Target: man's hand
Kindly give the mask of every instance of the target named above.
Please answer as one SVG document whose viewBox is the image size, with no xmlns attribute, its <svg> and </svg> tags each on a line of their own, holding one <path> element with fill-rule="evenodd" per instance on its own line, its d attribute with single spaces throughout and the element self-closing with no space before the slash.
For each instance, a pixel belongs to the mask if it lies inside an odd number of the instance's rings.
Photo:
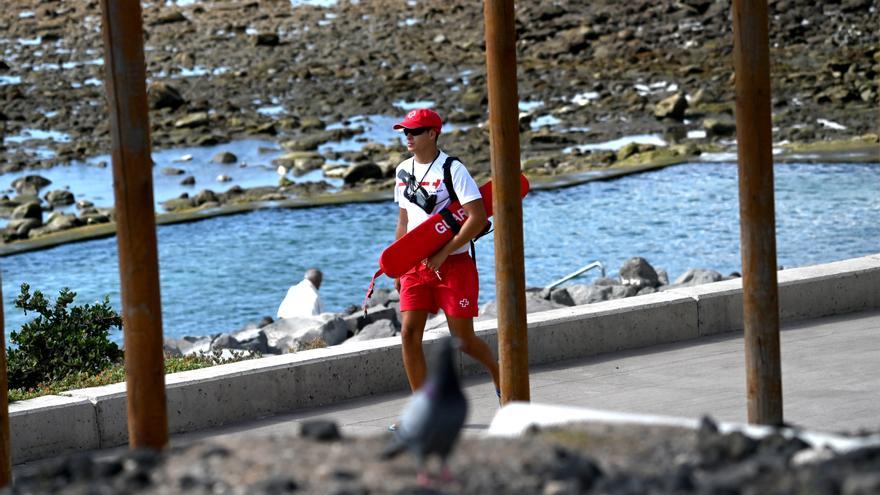
<svg viewBox="0 0 880 495">
<path fill-rule="evenodd" d="M 445 262 L 448 257 L 448 253 L 446 249 L 442 249 L 424 261 L 425 265 L 439 275 L 439 271 L 441 266 Z"/>
</svg>

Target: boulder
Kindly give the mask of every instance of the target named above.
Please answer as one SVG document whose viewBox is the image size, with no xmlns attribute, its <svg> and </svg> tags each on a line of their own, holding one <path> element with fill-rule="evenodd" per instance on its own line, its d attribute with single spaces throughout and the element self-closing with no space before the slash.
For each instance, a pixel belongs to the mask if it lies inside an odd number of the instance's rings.
<svg viewBox="0 0 880 495">
<path fill-rule="evenodd" d="M 171 176 L 181 175 L 185 174 L 185 170 L 173 167 L 163 167 L 159 170 L 162 175 Z"/>
<path fill-rule="evenodd" d="M 352 334 L 356 334 L 366 326 L 375 322 L 385 320 L 391 321 L 394 326 L 399 327 L 397 313 L 394 308 L 379 305 L 369 307 L 365 317 L 362 311 L 357 311 L 342 318 L 346 324 L 348 331 Z"/>
<path fill-rule="evenodd" d="M 657 274 L 653 267 L 644 258 L 638 257 L 634 257 L 625 261 L 619 272 L 620 280 L 623 285 L 633 286 L 637 289 L 644 287 L 656 287 L 660 285 L 659 279 Z"/>
<path fill-rule="evenodd" d="M 195 185 L 196 181 L 194 177 L 195 176 L 190 175 L 181 180 L 180 185 L 190 186 Z"/>
<path fill-rule="evenodd" d="M 233 333 L 229 336 L 236 341 L 236 345 L 235 349 L 244 350 L 263 355 L 272 354 L 278 354 L 282 352 L 281 350 L 270 346 L 268 337 L 265 332 L 260 328 L 249 327 Z"/>
<path fill-rule="evenodd" d="M 179 350 L 185 356 L 210 353 L 211 344 L 217 335 L 212 336 L 199 336 L 201 337 L 186 336 L 181 339 L 171 341 Z M 169 345 L 168 340 L 165 345 Z"/>
<path fill-rule="evenodd" d="M 353 164 L 348 168 L 343 176 L 344 183 L 349 185 L 358 183 L 367 179 L 383 179 L 383 173 L 381 167 L 374 163 L 361 163 L 359 164 Z"/>
<path fill-rule="evenodd" d="M 272 164 L 282 168 L 286 171 L 291 169 L 296 177 L 308 172 L 322 167 L 325 162 L 325 158 L 319 153 L 312 151 L 293 151 L 285 154 L 273 160 Z"/>
<path fill-rule="evenodd" d="M 74 195 L 70 191 L 64 190 L 55 190 L 46 194 L 45 197 L 46 201 L 52 206 L 64 206 L 76 203 Z"/>
<path fill-rule="evenodd" d="M 368 302 L 369 306 L 379 306 L 377 305 L 388 306 L 388 302 L 396 302 L 400 300 L 399 294 L 396 289 L 380 288 L 375 289 Z"/>
<path fill-rule="evenodd" d="M 580 284 L 567 287 L 566 291 L 573 302 L 573 305 L 581 305 L 604 301 L 610 299 L 612 291 L 615 286 L 609 285 L 592 285 Z"/>
<path fill-rule="evenodd" d="M 550 293 L 548 299 L 558 304 L 566 306 L 572 306 L 575 304 L 573 300 L 566 287 L 553 289 Z"/>
<path fill-rule="evenodd" d="M 230 152 L 226 151 L 221 151 L 212 158 L 212 162 L 220 164 L 231 164 L 235 163 L 239 160 L 236 155 Z"/>
<path fill-rule="evenodd" d="M 29 233 L 29 237 L 31 238 L 64 230 L 79 226 L 83 223 L 74 215 L 70 214 L 63 214 L 56 212 L 51 215 L 45 225 L 41 227 L 32 229 Z"/>
<path fill-rule="evenodd" d="M 373 322 L 366 326 L 353 337 L 347 340 L 346 343 L 351 342 L 357 342 L 381 338 L 390 337 L 397 335 L 398 330 L 392 321 L 386 319 Z"/>
<path fill-rule="evenodd" d="M 654 108 L 654 116 L 660 119 L 664 119 L 667 118 L 679 121 L 683 121 L 688 105 L 687 99 L 681 92 L 659 101 Z"/>
<path fill-rule="evenodd" d="M 717 271 L 705 269 L 690 269 L 673 281 L 676 286 L 690 286 L 720 281 L 725 278 Z"/>
<path fill-rule="evenodd" d="M 29 235 L 30 231 L 42 225 L 41 220 L 30 218 L 22 218 L 9 221 L 6 227 L 6 231 L 17 239 L 26 239 Z"/>
<path fill-rule="evenodd" d="M 40 226 L 42 223 L 42 209 L 38 203 L 31 202 L 29 203 L 23 204 L 13 209 L 11 216 L 12 220 L 21 219 L 30 219 L 37 220 Z"/>
<path fill-rule="evenodd" d="M 563 305 L 543 298 L 539 292 L 526 292 L 526 313 L 532 313 L 567 307 Z M 478 320 L 494 318 L 497 317 L 497 301 L 489 301 L 480 308 Z"/>
<path fill-rule="evenodd" d="M 187 197 L 181 197 L 168 200 L 161 203 L 162 208 L 167 211 L 174 211 L 187 209 L 195 207 L 192 199 Z"/>
<path fill-rule="evenodd" d="M 272 47 L 280 45 L 280 40 L 279 36 L 275 33 L 269 32 L 263 32 L 257 34 L 254 39 L 255 46 L 267 46 Z"/>
<path fill-rule="evenodd" d="M 168 108 L 175 110 L 187 102 L 182 96 L 178 89 L 164 82 L 154 82 L 149 85 L 147 92 L 149 105 L 152 109 L 156 110 L 164 108 Z"/>
<path fill-rule="evenodd" d="M 318 338 L 327 345 L 336 345 L 344 341 L 348 336 L 348 327 L 343 319 L 329 312 L 315 317 L 304 317 L 282 318 L 262 328 L 266 335 L 268 345 L 284 352 L 295 351 L 307 345 Z"/>
<path fill-rule="evenodd" d="M 210 124 L 210 118 L 208 112 L 197 112 L 188 114 L 174 122 L 174 128 L 194 128 L 204 126 Z"/>
<path fill-rule="evenodd" d="M 735 123 L 731 120 L 723 120 L 710 118 L 703 121 L 702 126 L 706 133 L 707 137 L 727 137 L 735 135 L 736 129 Z"/>
<path fill-rule="evenodd" d="M 39 190 L 51 184 L 51 181 L 41 176 L 35 175 L 27 175 L 14 180 L 11 185 L 17 194 L 34 196 L 38 195 Z"/>
<path fill-rule="evenodd" d="M 87 225 L 106 223 L 110 222 L 111 219 L 109 215 L 105 213 L 101 213 L 97 211 L 82 212 L 79 218 L 81 222 Z"/>
<path fill-rule="evenodd" d="M 197 206 L 203 205 L 207 203 L 219 203 L 218 196 L 212 190 L 206 189 L 201 191 L 192 198 L 192 202 Z"/>
</svg>

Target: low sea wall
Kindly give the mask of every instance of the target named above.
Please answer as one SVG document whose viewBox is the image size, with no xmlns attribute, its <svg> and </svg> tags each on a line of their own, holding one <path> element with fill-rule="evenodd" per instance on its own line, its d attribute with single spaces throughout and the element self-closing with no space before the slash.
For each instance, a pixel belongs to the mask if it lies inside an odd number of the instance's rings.
<svg viewBox="0 0 880 495">
<path fill-rule="evenodd" d="M 166 377 L 166 395 L 170 433 L 181 433 L 335 403 L 343 400 L 408 389 L 401 358 L 399 336 L 262 358 L 173 374 Z M 640 296 L 528 314 L 529 363 L 536 365 L 661 344 L 679 342 L 742 329 L 742 280 L 737 279 L 677 289 Z M 127 443 L 125 383 L 121 383 L 12 403 L 9 407 L 13 464 L 17 464 L 71 452 L 117 446 Z M 779 271 L 780 321 L 786 322 L 880 308 L 880 254 L 825 264 Z M 497 324 L 493 319 L 475 323 L 477 334 L 497 349 Z M 482 366 L 468 358 L 458 358 L 464 377 L 486 372 Z M 424 340 L 428 356 L 443 332 L 427 332 Z"/>
</svg>

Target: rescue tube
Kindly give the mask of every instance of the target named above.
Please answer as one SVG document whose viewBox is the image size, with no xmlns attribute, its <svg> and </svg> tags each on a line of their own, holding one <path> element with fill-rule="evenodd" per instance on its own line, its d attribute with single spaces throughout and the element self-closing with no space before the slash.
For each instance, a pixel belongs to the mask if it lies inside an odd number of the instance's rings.
<svg viewBox="0 0 880 495">
<path fill-rule="evenodd" d="M 383 251 L 379 259 L 379 269 L 373 277 L 364 302 L 365 313 L 367 302 L 372 293 L 375 281 L 383 273 L 392 278 L 397 278 L 409 271 L 414 266 L 430 256 L 451 240 L 467 218 L 466 211 L 457 200 L 445 208 L 445 212 L 435 214 L 396 241 Z M 491 217 L 493 212 L 492 197 L 492 185 L 491 181 L 481 186 L 480 190 L 487 217 Z M 521 174 L 521 196 L 525 197 L 529 191 L 530 184 L 525 176 Z M 450 222 L 457 222 L 451 226 Z"/>
</svg>

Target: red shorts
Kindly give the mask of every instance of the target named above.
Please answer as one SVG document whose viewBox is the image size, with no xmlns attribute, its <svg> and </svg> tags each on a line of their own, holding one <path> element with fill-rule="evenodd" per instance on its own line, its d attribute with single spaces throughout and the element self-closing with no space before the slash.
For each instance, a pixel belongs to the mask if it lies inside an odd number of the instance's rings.
<svg viewBox="0 0 880 495">
<path fill-rule="evenodd" d="M 441 307 L 447 316 L 469 318 L 478 317 L 479 280 L 475 262 L 467 252 L 449 256 L 440 268 L 440 277 L 425 265 L 420 263 L 401 277 L 400 311 L 423 310 L 435 314 Z"/>
</svg>

